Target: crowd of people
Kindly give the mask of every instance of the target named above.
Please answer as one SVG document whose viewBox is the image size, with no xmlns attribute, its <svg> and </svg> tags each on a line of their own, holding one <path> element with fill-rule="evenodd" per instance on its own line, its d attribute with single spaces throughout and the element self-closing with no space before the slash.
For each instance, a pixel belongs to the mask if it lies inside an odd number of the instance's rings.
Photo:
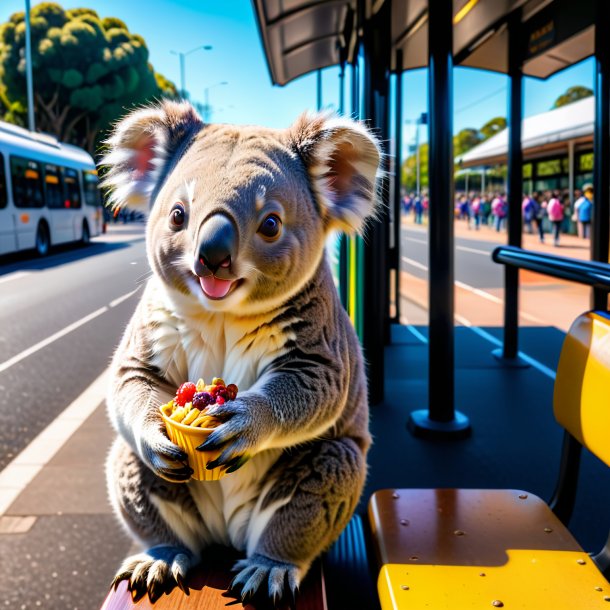
<svg viewBox="0 0 610 610">
<path fill-rule="evenodd" d="M 534 192 L 524 195 L 521 208 L 524 231 L 532 234 L 536 232 L 541 243 L 545 243 L 546 235 L 552 234 L 553 244 L 558 247 L 561 234 L 569 232 L 572 226 L 577 226 L 580 237 L 589 239 L 593 207 L 593 185 L 585 184 L 581 190 L 575 190 L 573 204 L 567 191 L 551 190 Z M 455 217 L 466 222 L 469 229 L 479 230 L 481 226 L 493 227 L 498 232 L 505 228 L 508 211 L 508 205 L 506 194 L 500 191 L 487 193 L 457 193 L 455 201 Z M 426 192 L 419 194 L 411 193 L 404 196 L 402 200 L 404 214 L 413 214 L 413 219 L 416 224 L 422 224 L 429 207 L 429 199 Z"/>
</svg>

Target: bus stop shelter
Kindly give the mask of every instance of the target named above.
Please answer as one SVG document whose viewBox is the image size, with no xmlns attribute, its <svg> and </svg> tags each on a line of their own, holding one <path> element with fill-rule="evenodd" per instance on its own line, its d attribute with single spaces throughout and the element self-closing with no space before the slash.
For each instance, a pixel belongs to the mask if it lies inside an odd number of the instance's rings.
<svg viewBox="0 0 610 610">
<path fill-rule="evenodd" d="M 376 131 L 383 142 L 389 142 L 392 122 L 396 123 L 394 146 L 384 152 L 395 161 L 381 179 L 386 213 L 371 228 L 366 241 L 348 240 L 342 249 L 342 285 L 346 285 L 344 302 L 360 334 L 372 381 L 384 378 L 384 348 L 390 338 L 390 292 L 397 289 L 399 254 L 401 116 L 402 98 L 401 75 L 405 70 L 428 66 L 429 189 L 429 409 L 411 413 L 410 430 L 420 436 L 447 438 L 469 435 L 469 419 L 454 407 L 454 346 L 453 123 L 452 71 L 454 64 L 505 73 L 509 78 L 507 146 L 509 221 L 508 246 L 521 247 L 523 76 L 543 79 L 590 56 L 595 56 L 594 163 L 595 202 L 591 248 L 591 260 L 608 262 L 610 216 L 610 49 L 604 36 L 610 22 L 610 4 L 604 0 L 446 0 L 253 0 L 262 40 L 272 81 L 281 87 L 302 75 L 334 65 L 352 69 L 352 109 Z M 505 267 L 504 342 L 496 357 L 507 366 L 519 365 L 518 334 L 518 268 Z M 371 403 L 383 401 L 383 383 L 370 383 Z M 593 289 L 592 306 L 607 309 L 606 293 Z M 390 115 L 391 78 L 396 78 L 394 113 Z"/>
</svg>

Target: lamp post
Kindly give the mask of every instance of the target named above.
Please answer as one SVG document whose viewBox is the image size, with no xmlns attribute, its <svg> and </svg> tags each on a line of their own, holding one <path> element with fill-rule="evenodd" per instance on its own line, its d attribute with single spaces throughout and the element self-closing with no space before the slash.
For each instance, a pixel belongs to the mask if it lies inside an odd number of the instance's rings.
<svg viewBox="0 0 610 610">
<path fill-rule="evenodd" d="M 419 126 L 428 124 L 428 115 L 426 112 L 422 112 L 418 118 L 414 120 L 406 120 L 405 123 L 410 124 L 415 123 L 416 127 L 415 141 L 416 163 L 416 192 L 418 197 L 420 197 L 420 157 L 419 134 Z"/>
<path fill-rule="evenodd" d="M 209 101 L 209 93 L 210 89 L 214 88 L 214 87 L 227 85 L 230 84 L 226 81 L 221 81 L 214 84 L 204 88 L 205 120 L 206 123 L 210 123 L 212 114 L 211 107 Z"/>
<path fill-rule="evenodd" d="M 185 99 L 187 98 L 187 93 L 185 81 L 185 57 L 199 50 L 212 50 L 213 47 L 210 45 L 200 45 L 186 52 L 181 52 L 172 50 L 171 53 L 179 56 L 180 64 L 181 91 L 181 97 Z"/>
<path fill-rule="evenodd" d="M 32 61 L 31 42 L 30 11 L 30 0 L 25 0 L 25 23 L 26 29 L 25 50 L 26 80 L 28 107 L 28 127 L 30 131 L 35 132 L 33 88 Z"/>
</svg>

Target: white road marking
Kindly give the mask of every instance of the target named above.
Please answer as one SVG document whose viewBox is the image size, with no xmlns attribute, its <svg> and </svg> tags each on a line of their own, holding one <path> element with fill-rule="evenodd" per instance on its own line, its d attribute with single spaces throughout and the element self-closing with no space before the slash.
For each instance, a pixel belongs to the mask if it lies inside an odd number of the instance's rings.
<svg viewBox="0 0 610 610">
<path fill-rule="evenodd" d="M 17 363 L 40 350 L 73 331 L 101 315 L 133 295 L 139 289 L 137 289 L 116 299 L 107 305 L 100 308 L 69 325 L 43 340 L 39 342 L 0 364 L 0 373 L 6 370 Z"/>
<path fill-rule="evenodd" d="M 491 252 L 483 250 L 468 247 L 464 246 L 456 246 L 457 251 L 458 250 L 484 255 L 489 257 L 491 256 Z"/>
<path fill-rule="evenodd" d="M 469 291 L 481 297 L 491 301 L 498 304 L 503 304 L 503 300 L 489 293 L 456 280 L 455 285 L 459 287 Z"/>
<path fill-rule="evenodd" d="M 428 267 L 420 263 L 419 262 L 404 256 L 401 256 L 402 260 L 408 264 L 415 267 L 423 270 L 428 271 Z"/>
<path fill-rule="evenodd" d="M 122 296 L 115 299 L 109 303 L 109 307 L 112 308 L 118 305 L 123 302 L 129 298 L 138 291 L 138 288 Z"/>
<path fill-rule="evenodd" d="M 0 277 L 0 283 L 2 283 L 21 278 L 31 274 L 31 272 L 25 271 L 18 271 L 20 272 L 16 272 L 8 274 L 2 277 Z"/>
<path fill-rule="evenodd" d="M 0 472 L 0 515 L 1 517 L 19 495 L 42 469 L 57 453 L 71 436 L 105 399 L 108 383 L 109 369 L 106 369 L 98 378 L 55 419 L 23 450 Z"/>
<path fill-rule="evenodd" d="M 456 248 L 458 250 L 489 256 L 491 255 L 491 252 L 479 249 L 463 246 L 458 245 Z M 428 241 L 415 238 L 411 237 L 404 238 L 408 241 L 422 244 L 427 245 Z"/>
</svg>

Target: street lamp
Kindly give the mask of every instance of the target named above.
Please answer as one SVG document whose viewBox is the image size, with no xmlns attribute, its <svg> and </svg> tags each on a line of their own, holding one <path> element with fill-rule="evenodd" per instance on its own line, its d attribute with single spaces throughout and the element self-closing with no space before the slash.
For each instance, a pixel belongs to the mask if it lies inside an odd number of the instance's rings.
<svg viewBox="0 0 610 610">
<path fill-rule="evenodd" d="M 415 141 L 416 155 L 416 188 L 417 196 L 420 197 L 420 157 L 419 134 L 419 125 L 428 125 L 428 115 L 426 111 L 420 114 L 421 115 L 414 120 L 416 121 L 410 120 L 405 121 L 405 123 L 416 123 L 416 137 Z"/>
<path fill-rule="evenodd" d="M 30 0 L 25 0 L 25 23 L 26 29 L 25 52 L 26 76 L 26 80 L 28 107 L 28 127 L 30 131 L 35 132 L 34 106 L 33 87 L 32 64 L 31 37 L 30 12 Z"/>
<path fill-rule="evenodd" d="M 187 98 L 187 93 L 185 81 L 185 57 L 199 50 L 212 50 L 213 47 L 210 45 L 200 45 L 187 52 L 182 52 L 171 50 L 170 52 L 175 55 L 178 55 L 180 60 L 181 93 L 181 97 L 185 99 Z"/>
<path fill-rule="evenodd" d="M 209 86 L 204 88 L 204 93 L 205 115 L 205 119 L 204 119 L 206 123 L 210 123 L 211 119 L 211 107 L 209 101 L 209 91 L 213 88 L 219 86 L 227 85 L 230 84 L 226 81 L 221 81 Z"/>
</svg>

